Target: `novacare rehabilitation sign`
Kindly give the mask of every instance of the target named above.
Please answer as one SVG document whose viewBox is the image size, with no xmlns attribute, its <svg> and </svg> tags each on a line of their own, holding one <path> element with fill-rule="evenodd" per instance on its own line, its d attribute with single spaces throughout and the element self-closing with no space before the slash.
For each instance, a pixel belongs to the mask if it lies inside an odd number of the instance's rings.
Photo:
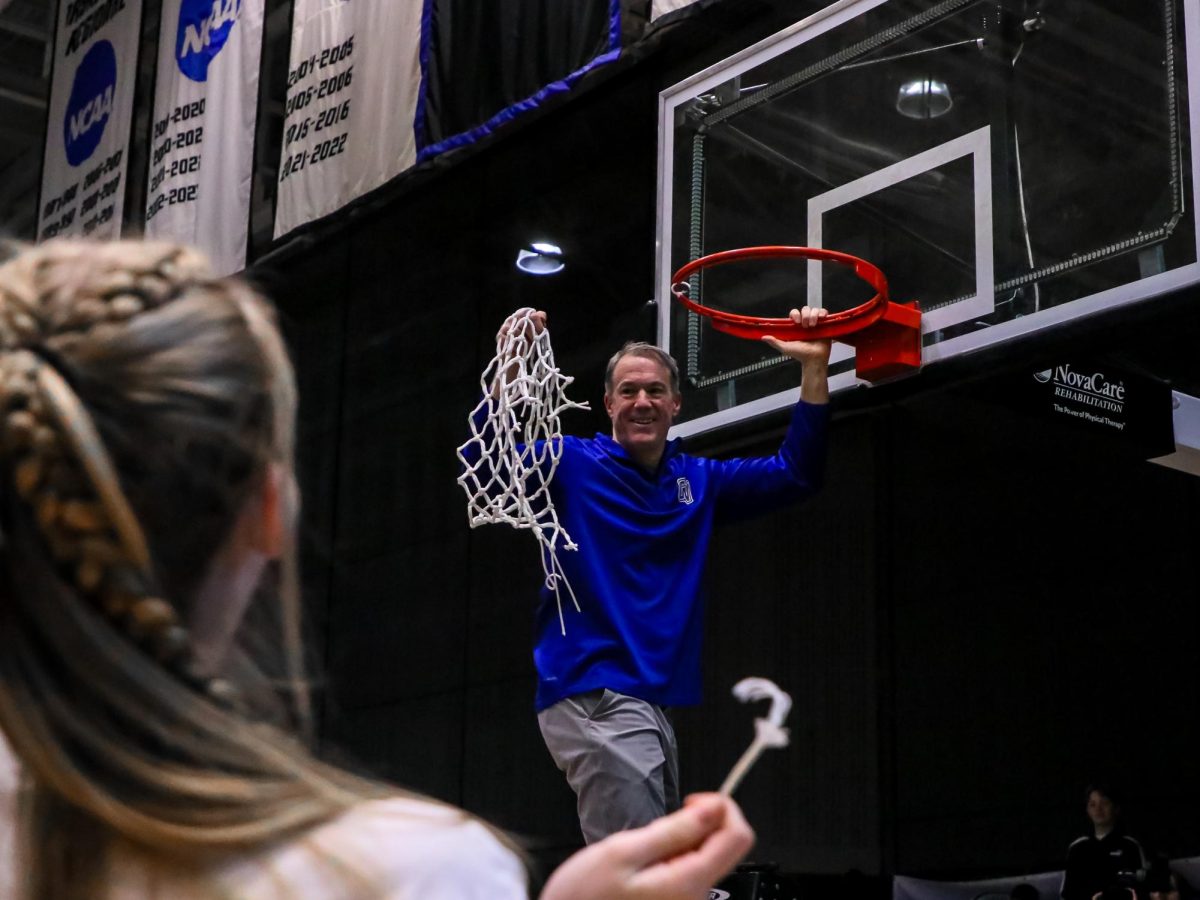
<svg viewBox="0 0 1200 900">
<path fill-rule="evenodd" d="M 58 10 L 39 211 L 38 241 L 66 235 L 108 238 L 119 236 L 121 227 L 141 15 L 141 0 L 62 0 Z"/>
<path fill-rule="evenodd" d="M 1146 458 L 1170 453 L 1174 448 L 1171 391 L 1169 385 L 1159 380 L 1103 360 L 1076 359 L 1058 363 L 1024 377 L 1014 396 L 1025 410 L 1128 450 Z"/>
</svg>

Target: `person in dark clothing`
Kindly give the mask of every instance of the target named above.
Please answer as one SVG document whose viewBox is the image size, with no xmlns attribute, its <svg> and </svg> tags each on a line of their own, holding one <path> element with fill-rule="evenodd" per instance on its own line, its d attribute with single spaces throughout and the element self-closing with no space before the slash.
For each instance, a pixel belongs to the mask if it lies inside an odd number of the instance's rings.
<svg viewBox="0 0 1200 900">
<path fill-rule="evenodd" d="M 1061 893 L 1062 900 L 1090 900 L 1110 888 L 1129 887 L 1147 867 L 1145 856 L 1140 844 L 1121 829 L 1118 820 L 1120 808 L 1110 788 L 1096 784 L 1087 788 L 1087 813 L 1092 825 L 1092 833 L 1079 838 L 1069 845 Z"/>
</svg>

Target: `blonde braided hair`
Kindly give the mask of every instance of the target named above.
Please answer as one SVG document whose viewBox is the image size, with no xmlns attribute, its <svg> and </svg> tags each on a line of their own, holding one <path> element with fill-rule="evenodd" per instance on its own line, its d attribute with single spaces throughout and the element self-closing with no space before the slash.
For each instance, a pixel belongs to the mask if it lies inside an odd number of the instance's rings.
<svg viewBox="0 0 1200 900">
<path fill-rule="evenodd" d="M 246 715 L 231 681 L 198 671 L 183 618 L 197 582 L 270 462 L 290 464 L 294 392 L 289 365 L 269 308 L 242 281 L 214 278 L 202 256 L 178 246 L 128 241 L 105 244 L 51 241 L 0 266 L 0 698 L 0 725 L 33 779 L 23 827 L 29 894 L 35 897 L 87 896 L 101 877 L 105 848 L 116 835 L 182 857 L 252 847 L 317 823 L 384 789 L 314 760 L 296 739 Z M 290 639 L 298 635 L 294 616 L 284 616 Z"/>
<path fill-rule="evenodd" d="M 220 702 L 230 705 L 236 697 L 227 681 L 203 676 L 193 668 L 188 637 L 173 606 L 156 594 L 148 545 L 138 520 L 123 493 L 114 467 L 86 409 L 58 370 L 44 358 L 59 359 L 86 339 L 102 341 L 139 313 L 159 307 L 208 274 L 204 259 L 186 248 L 141 246 L 152 262 L 141 271 L 129 267 L 129 247 L 120 247 L 120 266 L 96 265 L 95 250 L 112 254 L 120 245 L 103 248 L 65 245 L 17 260 L 12 279 L 0 279 L 0 412 L 3 416 L 2 447 L 12 466 L 14 486 L 20 498 L 28 504 L 57 564 L 74 569 L 76 588 L 157 659 Z"/>
</svg>

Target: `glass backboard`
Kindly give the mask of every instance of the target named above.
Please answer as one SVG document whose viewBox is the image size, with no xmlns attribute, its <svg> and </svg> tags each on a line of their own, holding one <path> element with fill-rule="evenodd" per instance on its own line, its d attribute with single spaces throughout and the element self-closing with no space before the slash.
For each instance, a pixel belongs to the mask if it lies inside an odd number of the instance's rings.
<svg viewBox="0 0 1200 900">
<path fill-rule="evenodd" d="M 659 255 L 657 265 L 659 340 L 679 361 L 685 380 L 684 412 L 674 434 L 695 433 L 792 404 L 798 374 L 764 345 L 724 335 L 670 299 L 670 275 L 686 262 L 720 250 L 768 244 L 816 246 L 861 256 L 884 270 L 895 302 L 918 301 L 923 312 L 924 364 L 1166 293 L 1199 280 L 1192 148 L 1200 0 L 942 0 L 850 0 L 833 5 L 752 48 L 664 92 L 660 99 Z M 872 292 L 843 267 L 795 260 L 774 260 L 711 268 L 693 276 L 691 295 L 707 306 L 749 315 L 780 316 L 804 302 L 839 311 L 866 301 Z M 855 386 L 853 348 L 835 344 L 832 371 L 835 391 Z"/>
</svg>

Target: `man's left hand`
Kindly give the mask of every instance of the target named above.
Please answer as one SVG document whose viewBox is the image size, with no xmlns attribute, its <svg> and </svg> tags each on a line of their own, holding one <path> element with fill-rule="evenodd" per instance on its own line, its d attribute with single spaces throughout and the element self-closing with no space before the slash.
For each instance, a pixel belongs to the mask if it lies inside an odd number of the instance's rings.
<svg viewBox="0 0 1200 900">
<path fill-rule="evenodd" d="M 828 381 L 828 365 L 831 349 L 831 341 L 827 339 L 808 341 L 781 341 L 772 336 L 765 336 L 761 339 L 779 352 L 802 364 L 801 399 L 811 403 L 826 404 L 829 398 Z M 806 328 L 816 326 L 827 317 L 827 309 L 816 307 L 791 310 L 789 315 L 792 321 Z"/>
<path fill-rule="evenodd" d="M 779 352 L 805 365 L 815 363 L 823 366 L 828 364 L 832 343 L 827 339 L 812 341 L 781 341 L 772 336 L 765 336 L 761 339 Z M 828 312 L 825 308 L 807 306 L 802 309 L 792 309 L 789 314 L 792 321 L 804 327 L 813 327 L 819 324 L 826 318 Z"/>
</svg>

